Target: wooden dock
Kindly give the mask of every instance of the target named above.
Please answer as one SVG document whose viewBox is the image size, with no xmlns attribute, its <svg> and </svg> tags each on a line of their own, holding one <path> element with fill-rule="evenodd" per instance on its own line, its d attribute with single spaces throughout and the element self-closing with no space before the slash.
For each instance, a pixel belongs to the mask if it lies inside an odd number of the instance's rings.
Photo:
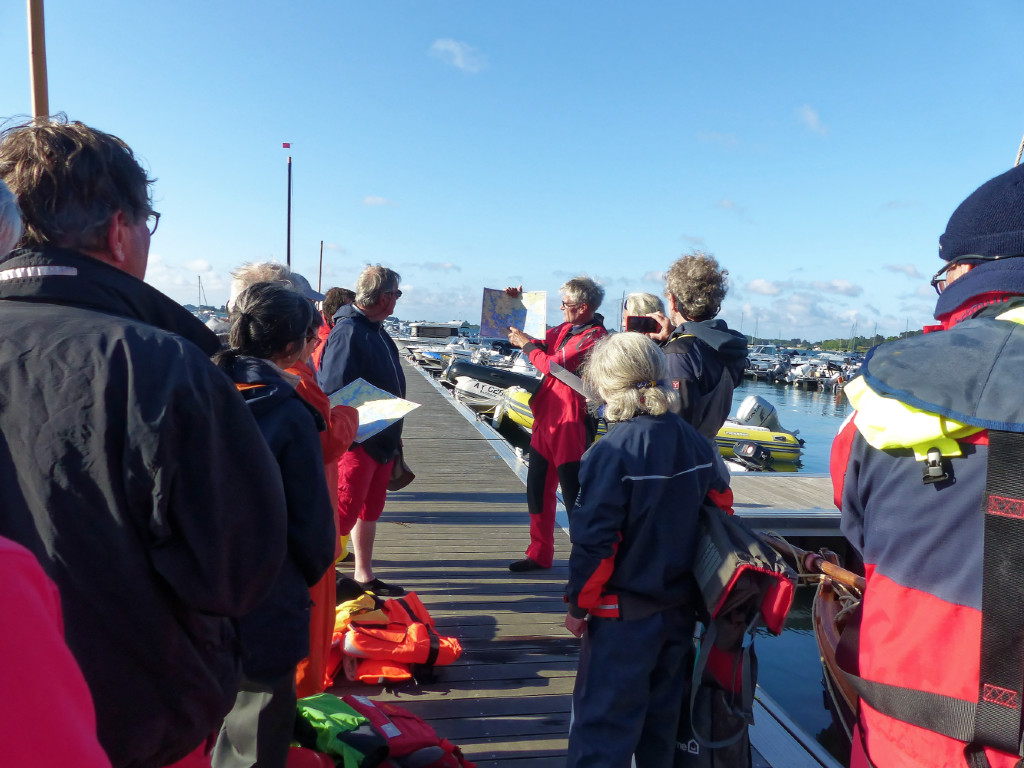
<svg viewBox="0 0 1024 768">
<path fill-rule="evenodd" d="M 439 632 L 459 638 L 465 651 L 457 663 L 440 669 L 437 682 L 399 687 L 395 690 L 344 681 L 331 690 L 338 695 L 354 692 L 397 703 L 429 720 L 439 733 L 461 747 L 468 758 L 483 768 L 546 768 L 564 765 L 579 641 L 565 630 L 562 594 L 567 575 L 568 536 L 556 533 L 556 565 L 550 570 L 525 574 L 510 574 L 506 564 L 522 557 L 529 538 L 524 489 L 525 467 L 493 430 L 475 422 L 470 412 L 443 395 L 436 384 L 410 365 L 406 369 L 409 399 L 422 405 L 405 419 L 405 457 L 418 478 L 406 490 L 391 494 L 377 532 L 374 563 L 377 576 L 415 591 L 436 619 Z M 752 738 L 758 752 L 755 767 L 839 768 L 816 744 L 801 748 L 790 732 L 798 731 L 786 717 L 759 703 Z"/>
</svg>

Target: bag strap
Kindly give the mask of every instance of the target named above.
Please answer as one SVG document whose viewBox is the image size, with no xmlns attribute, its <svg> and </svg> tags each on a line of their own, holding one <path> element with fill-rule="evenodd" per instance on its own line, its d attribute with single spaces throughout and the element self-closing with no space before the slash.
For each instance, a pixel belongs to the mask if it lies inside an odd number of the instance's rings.
<svg viewBox="0 0 1024 768">
<path fill-rule="evenodd" d="M 707 665 L 711 650 L 717 638 L 718 630 L 713 620 L 708 624 L 701 637 L 697 638 L 698 652 L 694 665 L 689 702 L 690 731 L 699 744 L 711 750 L 729 746 L 740 740 L 753 720 L 753 693 L 754 689 L 752 647 L 753 649 L 753 630 L 757 616 L 748 629 L 749 643 L 744 643 L 741 656 L 742 671 L 740 707 L 732 707 L 744 720 L 735 733 L 718 741 L 712 741 L 710 735 L 705 736 L 699 732 L 694 721 L 694 712 L 698 690 L 701 686 L 703 675 Z"/>
<path fill-rule="evenodd" d="M 440 638 L 437 632 L 428 624 L 419 617 L 411 606 L 404 597 L 396 598 L 399 603 L 407 612 L 415 623 L 422 624 L 427 630 L 429 641 L 429 647 L 427 659 L 423 662 L 422 666 L 426 668 L 428 672 L 431 671 L 437 660 L 440 648 Z"/>
</svg>

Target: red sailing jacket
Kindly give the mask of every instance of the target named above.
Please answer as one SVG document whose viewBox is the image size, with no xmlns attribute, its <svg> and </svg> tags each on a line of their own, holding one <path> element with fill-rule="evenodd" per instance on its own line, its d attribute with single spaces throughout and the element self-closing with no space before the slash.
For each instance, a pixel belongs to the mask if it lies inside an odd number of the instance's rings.
<svg viewBox="0 0 1024 768">
<path fill-rule="evenodd" d="M 836 501 L 842 512 L 842 532 L 864 558 L 867 584 L 864 596 L 859 649 L 859 674 L 864 679 L 949 696 L 973 703 L 978 697 L 981 642 L 984 520 L 981 510 L 988 462 L 988 431 L 982 430 L 956 439 L 962 455 L 945 458 L 944 467 L 952 479 L 934 484 L 923 483 L 922 465 L 909 446 L 900 447 L 898 436 L 883 449 L 868 444 L 869 423 L 884 424 L 877 414 L 893 401 L 909 403 L 927 414 L 936 410 L 923 404 L 942 401 L 934 393 L 946 391 L 952 403 L 959 397 L 972 400 L 972 413 L 995 412 L 1008 423 L 1021 423 L 1019 397 L 1007 397 L 1013 382 L 1016 354 L 1011 345 L 985 348 L 970 344 L 970 323 L 918 338 L 916 349 L 927 351 L 932 363 L 913 370 L 918 384 L 899 387 L 881 381 L 884 398 L 864 401 L 864 407 L 845 423 L 832 446 L 831 468 Z M 965 766 L 964 743 L 888 716 L 861 702 L 858 733 L 855 737 L 851 768 L 933 768 Z M 1011 768 L 1020 757 L 986 748 L 986 755 L 992 768 Z M 864 379 L 874 392 L 882 394 L 870 371 Z M 903 357 L 916 346 L 896 342 Z M 956 420 L 972 425 L 970 417 Z"/>
<path fill-rule="evenodd" d="M 531 341 L 522 348 L 535 367 L 545 375 L 540 388 L 531 398 L 530 405 L 534 418 L 531 444 L 556 466 L 580 460 L 586 445 L 586 435 L 584 421 L 586 406 L 584 397 L 550 374 L 550 364 L 554 362 L 569 371 L 578 374 L 588 352 L 599 339 L 607 335 L 602 316 L 595 314 L 593 321 L 576 329 L 569 323 L 564 323 L 548 331 L 544 341 Z"/>
</svg>

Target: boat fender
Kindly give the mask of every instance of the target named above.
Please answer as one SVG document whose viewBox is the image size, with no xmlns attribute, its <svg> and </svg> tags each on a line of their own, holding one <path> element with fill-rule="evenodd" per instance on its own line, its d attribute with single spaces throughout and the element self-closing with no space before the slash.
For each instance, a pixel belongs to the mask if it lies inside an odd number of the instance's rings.
<svg viewBox="0 0 1024 768">
<path fill-rule="evenodd" d="M 929 449 L 926 454 L 926 458 L 923 464 L 923 477 L 922 479 L 924 484 L 934 484 L 947 480 L 949 476 L 946 470 L 941 451 L 934 447 Z"/>
</svg>

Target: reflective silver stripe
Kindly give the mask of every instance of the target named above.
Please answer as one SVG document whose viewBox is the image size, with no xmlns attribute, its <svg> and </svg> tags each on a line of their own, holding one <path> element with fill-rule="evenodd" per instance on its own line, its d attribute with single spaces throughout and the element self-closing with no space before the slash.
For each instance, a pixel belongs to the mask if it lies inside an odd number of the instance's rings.
<svg viewBox="0 0 1024 768">
<path fill-rule="evenodd" d="M 10 280 L 34 277 L 55 276 L 76 276 L 78 272 L 77 268 L 61 266 L 36 266 L 32 267 L 24 267 L 7 269 L 0 272 L 0 281 Z"/>
<path fill-rule="evenodd" d="M 595 610 L 617 610 L 619 606 L 618 606 L 617 602 L 613 604 L 606 604 L 595 606 Z"/>
<path fill-rule="evenodd" d="M 713 467 L 714 463 L 710 463 L 702 465 L 698 465 L 670 476 L 657 475 L 641 476 L 625 476 L 624 479 L 629 480 L 665 480 L 677 477 L 703 469 L 707 469 Z"/>
</svg>

